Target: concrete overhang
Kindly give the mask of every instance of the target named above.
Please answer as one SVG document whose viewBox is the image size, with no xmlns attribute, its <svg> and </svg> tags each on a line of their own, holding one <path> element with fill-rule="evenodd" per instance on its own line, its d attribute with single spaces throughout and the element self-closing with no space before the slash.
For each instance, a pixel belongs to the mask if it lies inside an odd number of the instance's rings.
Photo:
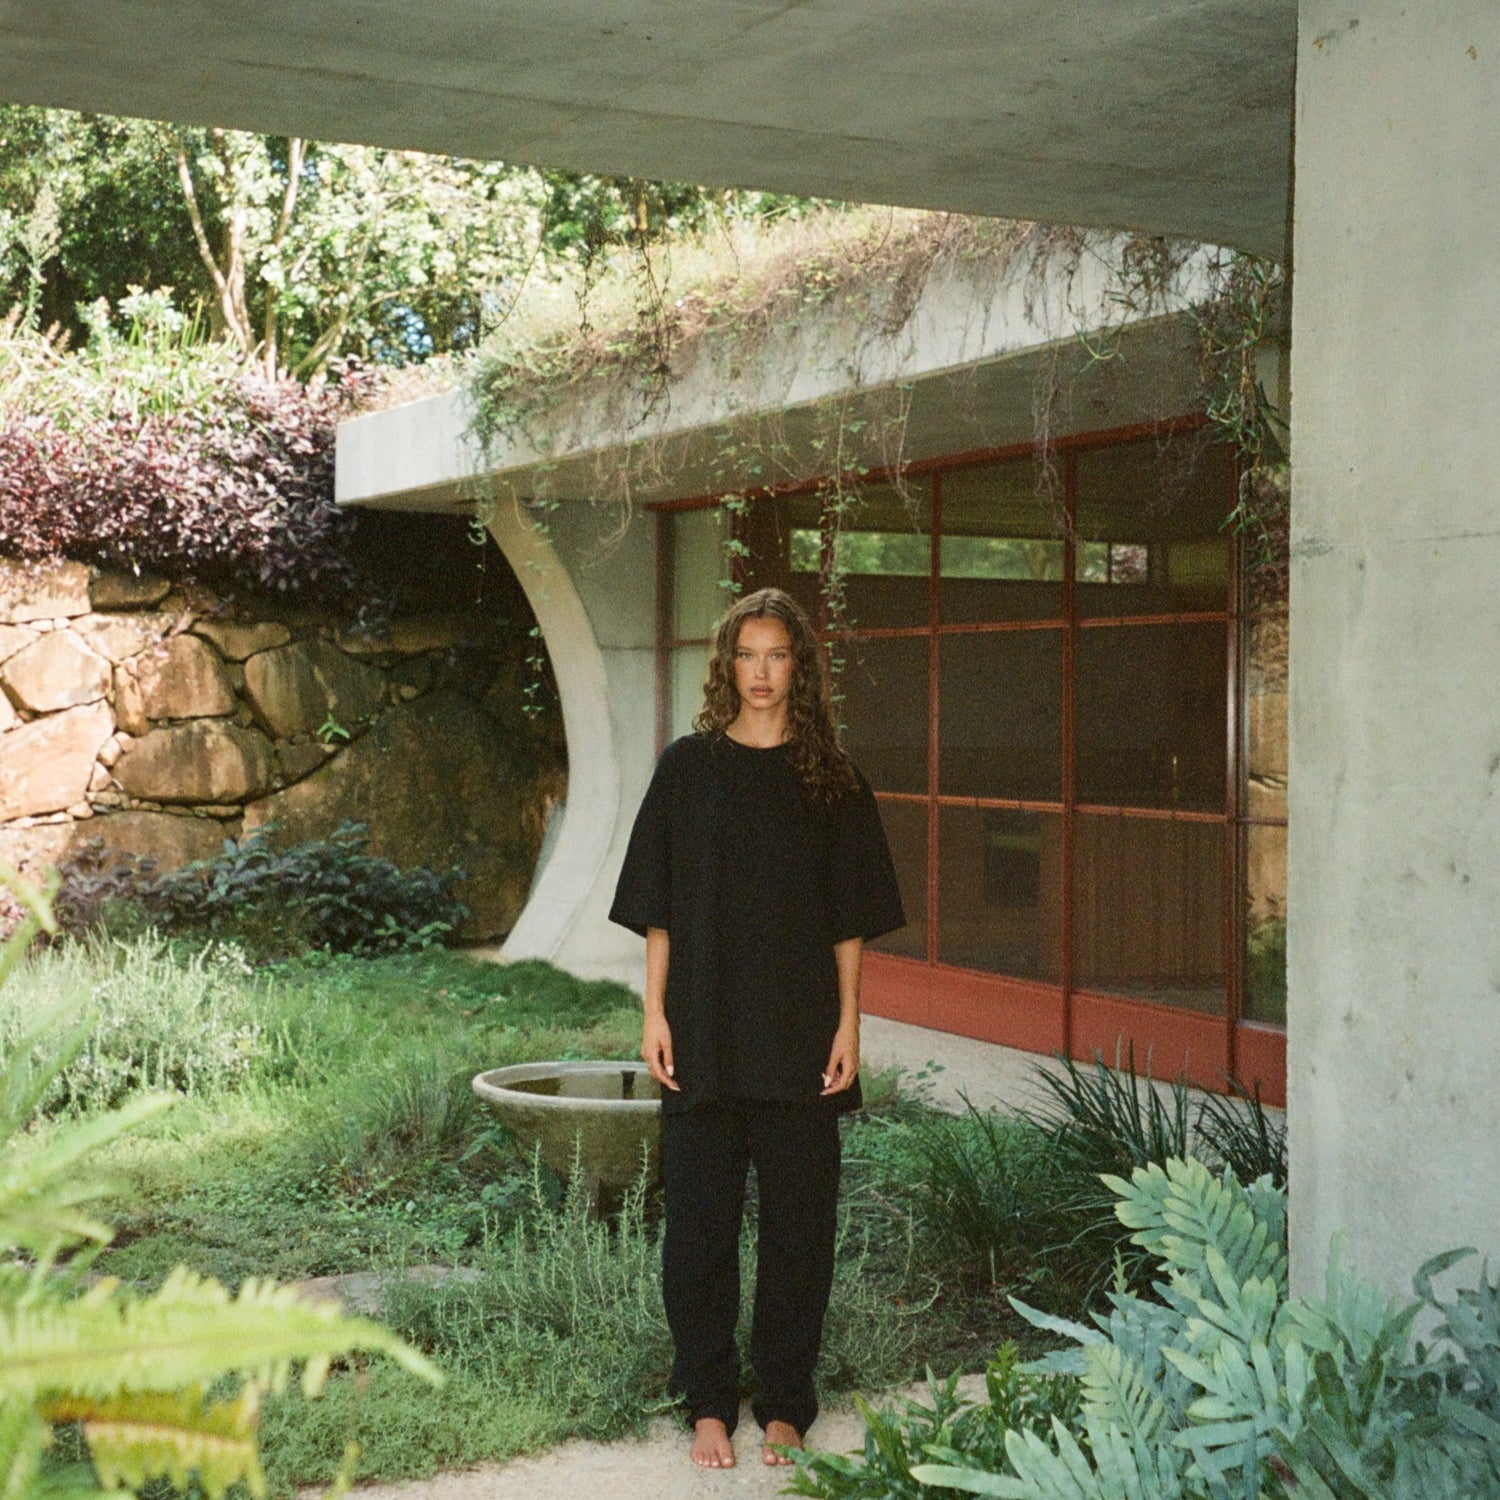
<svg viewBox="0 0 1500 1500">
<path fill-rule="evenodd" d="M 259 0 L 253 5 L 204 5 L 198 0 L 0 0 L 0 99 L 618 174 L 1159 233 L 1281 256 L 1285 253 L 1297 6 L 1292 0 L 935 0 L 727 0 L 685 7 L 679 0 L 431 0 L 418 11 L 396 0 Z"/>
<path fill-rule="evenodd" d="M 1121 321 L 1115 278 L 1122 241 L 1097 235 L 1079 255 L 1020 254 L 997 281 L 982 280 L 958 265 L 932 275 L 900 330 L 881 333 L 839 304 L 808 308 L 737 352 L 709 337 L 683 352 L 667 389 L 645 394 L 636 380 L 618 375 L 569 392 L 568 399 L 483 449 L 471 433 L 471 396 L 462 388 L 343 422 L 338 431 L 336 498 L 341 505 L 468 514 L 488 500 L 643 504 L 802 481 L 828 472 L 840 424 L 859 423 L 858 463 L 876 467 L 1178 417 L 1201 406 L 1196 347 L 1181 310 L 1205 290 L 1215 252 L 1205 247 L 1186 262 L 1148 314 Z M 735 455 L 752 455 L 759 466 L 752 474 Z"/>
</svg>

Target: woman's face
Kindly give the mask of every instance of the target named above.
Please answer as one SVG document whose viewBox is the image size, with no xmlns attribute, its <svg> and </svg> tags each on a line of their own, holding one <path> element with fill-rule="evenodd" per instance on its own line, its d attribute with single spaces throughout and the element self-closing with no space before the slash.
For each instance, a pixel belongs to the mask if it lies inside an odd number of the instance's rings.
<svg viewBox="0 0 1500 1500">
<path fill-rule="evenodd" d="M 742 622 L 733 654 L 734 681 L 742 708 L 754 711 L 776 710 L 786 704 L 792 687 L 794 672 L 794 657 L 792 641 L 786 626 L 773 616 L 749 617 Z"/>
</svg>

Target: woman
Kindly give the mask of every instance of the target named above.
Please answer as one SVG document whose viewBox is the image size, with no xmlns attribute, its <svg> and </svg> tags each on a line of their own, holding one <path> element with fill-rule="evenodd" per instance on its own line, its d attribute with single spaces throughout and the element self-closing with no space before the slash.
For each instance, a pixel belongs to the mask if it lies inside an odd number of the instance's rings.
<svg viewBox="0 0 1500 1500">
<path fill-rule="evenodd" d="M 663 1090 L 662 1161 L 665 1194 L 664 1299 L 675 1348 L 671 1388 L 684 1397 L 694 1429 L 691 1459 L 705 1468 L 732 1467 L 740 1385 L 735 1333 L 740 1298 L 738 1248 L 748 1167 L 756 1168 L 759 1200 L 758 1259 L 751 1351 L 758 1386 L 752 1410 L 764 1431 L 763 1462 L 788 1463 L 778 1448 L 799 1446 L 817 1411 L 813 1377 L 833 1272 L 840 1114 L 859 1106 L 859 983 L 862 943 L 905 924 L 892 864 L 872 792 L 840 746 L 823 658 L 806 614 L 780 590 L 762 589 L 738 601 L 719 624 L 696 731 L 665 750 L 637 817 L 610 917 L 647 938 L 642 1055 Z"/>
</svg>

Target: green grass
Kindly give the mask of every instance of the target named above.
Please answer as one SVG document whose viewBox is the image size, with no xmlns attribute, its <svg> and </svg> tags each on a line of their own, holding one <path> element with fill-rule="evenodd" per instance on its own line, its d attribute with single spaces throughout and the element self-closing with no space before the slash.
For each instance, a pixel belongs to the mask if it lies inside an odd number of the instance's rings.
<svg viewBox="0 0 1500 1500">
<path fill-rule="evenodd" d="M 193 1093 L 154 1128 L 119 1145 L 114 1160 L 129 1186 L 114 1211 L 118 1238 L 101 1263 L 112 1273 L 149 1285 L 181 1258 L 232 1283 L 254 1274 L 290 1279 L 391 1265 L 416 1258 L 454 1263 L 510 1216 L 505 1183 L 523 1173 L 527 1164 L 489 1120 L 469 1085 L 474 1072 L 529 1057 L 628 1057 L 638 1043 L 638 1001 L 621 985 L 583 982 L 539 963 L 501 967 L 442 950 L 377 958 L 315 958 L 245 978 L 245 1003 L 253 1005 L 264 1043 L 235 1089 Z"/>
<path fill-rule="evenodd" d="M 379 1360 L 336 1369 L 321 1401 L 278 1395 L 266 1407 L 263 1451 L 275 1493 L 329 1481 L 351 1441 L 359 1443 L 358 1478 L 396 1479 L 532 1451 L 571 1435 L 606 1437 L 634 1431 L 661 1409 L 670 1349 L 659 1292 L 659 1204 L 642 1194 L 609 1226 L 595 1223 L 489 1119 L 469 1086 L 474 1072 L 537 1057 L 632 1057 L 639 1043 L 639 1000 L 622 985 L 582 982 L 541 963 L 497 966 L 441 949 L 368 958 L 319 955 L 252 969 L 232 944 L 204 955 L 140 934 L 126 941 L 71 945 L 36 957 L 6 994 L 12 1002 L 64 990 L 96 994 L 110 1041 L 100 1069 L 80 1075 L 52 1108 L 59 1117 L 106 1105 L 145 1057 L 187 1059 L 165 1081 L 183 1095 L 178 1107 L 110 1151 L 121 1189 L 109 1210 L 119 1232 L 97 1267 L 147 1289 L 181 1261 L 235 1286 L 250 1275 L 289 1280 L 361 1270 L 382 1278 L 381 1316 L 439 1361 L 449 1382 L 434 1393 Z M 932 1366 L 978 1368 L 1015 1324 L 997 1289 L 933 1271 L 932 1237 L 911 1196 L 913 1123 L 931 1113 L 903 1097 L 893 1077 L 874 1077 L 867 1091 L 875 1113 L 848 1121 L 844 1224 L 819 1376 L 825 1393 L 885 1388 Z M 465 1280 L 409 1281 L 403 1269 L 429 1264 L 464 1268 Z M 754 1261 L 753 1203 L 744 1254 L 747 1328 Z"/>
</svg>

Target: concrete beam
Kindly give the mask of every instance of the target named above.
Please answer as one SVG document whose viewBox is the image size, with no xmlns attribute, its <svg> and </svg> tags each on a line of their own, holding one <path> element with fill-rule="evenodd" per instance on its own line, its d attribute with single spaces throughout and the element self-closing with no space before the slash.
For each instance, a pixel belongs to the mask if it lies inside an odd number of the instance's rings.
<svg viewBox="0 0 1500 1500">
<path fill-rule="evenodd" d="M 34 0 L 0 5 L 0 99 L 458 154 L 579 170 L 1163 233 L 1280 255 L 1284 249 L 1296 0 L 1114 0 L 1108 5 L 1035 0 L 810 0 L 734 0 L 686 9 L 676 0 L 428 1 L 418 16 L 400 0 L 256 0 L 255 4 L 205 5 L 193 0 Z"/>
<path fill-rule="evenodd" d="M 1074 248 L 1022 247 L 998 275 L 989 263 L 937 267 L 899 328 L 890 331 L 835 300 L 759 333 L 711 334 L 675 354 L 673 378 L 645 412 L 638 380 L 625 376 L 580 386 L 557 408 L 498 438 L 486 454 L 470 436 L 470 399 L 461 389 L 346 421 L 339 426 L 336 482 L 338 503 L 409 509 L 471 509 L 494 481 L 511 497 L 644 502 L 731 490 L 745 481 L 718 459 L 726 429 L 753 440 L 758 428 L 773 423 L 779 478 L 820 473 L 826 465 L 826 411 L 864 400 L 876 414 L 886 394 L 901 390 L 901 455 L 908 460 L 1034 440 L 1042 384 L 1046 384 L 1052 436 L 1180 415 L 1201 403 L 1191 335 L 1174 316 L 1208 288 L 1215 252 L 1205 247 L 1184 264 L 1154 306 L 1127 322 L 1115 359 L 1092 364 L 1076 335 L 1126 320 L 1118 301 L 1122 240 L 1097 234 Z"/>
</svg>

